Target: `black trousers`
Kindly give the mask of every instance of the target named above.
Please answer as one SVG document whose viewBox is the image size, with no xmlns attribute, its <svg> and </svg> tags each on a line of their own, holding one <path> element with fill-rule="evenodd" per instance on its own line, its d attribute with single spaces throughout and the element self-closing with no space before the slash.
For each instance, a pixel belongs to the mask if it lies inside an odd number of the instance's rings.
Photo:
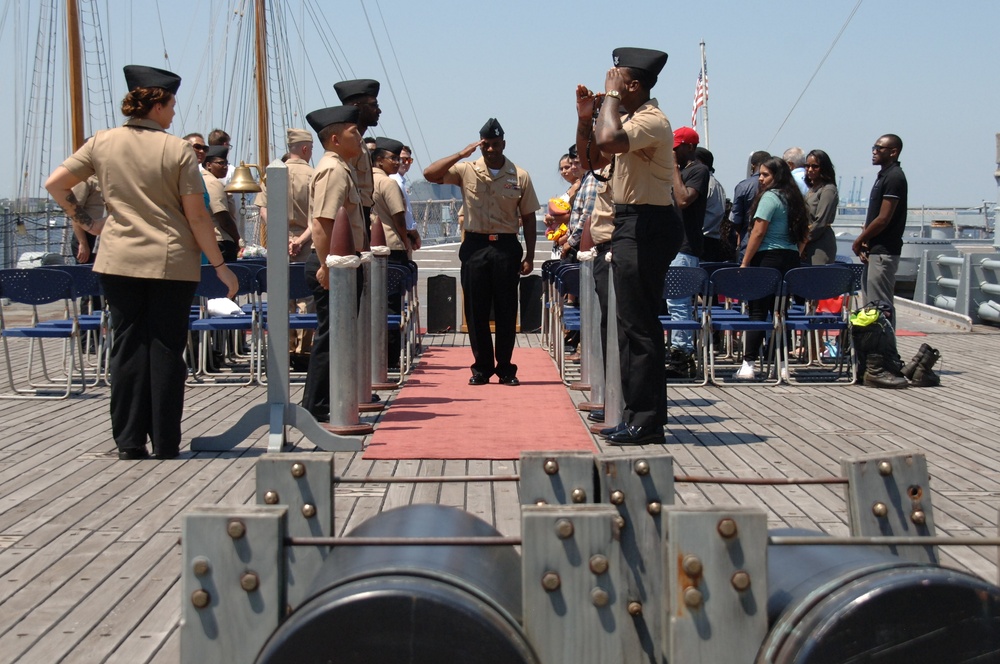
<svg viewBox="0 0 1000 664">
<path fill-rule="evenodd" d="M 684 239 L 681 219 L 674 206 L 632 205 L 617 205 L 612 239 L 613 275 L 616 295 L 618 334 L 624 408 L 623 422 L 636 426 L 653 426 L 667 424 L 664 332 L 658 317 L 662 305 L 664 281 L 668 267 Z"/>
<path fill-rule="evenodd" d="M 113 339 L 110 361 L 111 387 L 110 407 L 113 435 L 119 450 L 145 448 L 147 437 L 151 439 L 155 453 L 169 454 L 178 451 L 181 439 L 181 423 L 187 368 L 183 355 L 186 346 L 190 309 L 198 282 L 137 278 L 101 274 L 101 283 L 110 311 Z"/>
<path fill-rule="evenodd" d="M 399 368 L 401 344 L 401 335 L 399 330 L 389 330 L 387 336 L 387 354 L 388 366 L 390 369 Z M 392 250 L 386 261 L 390 264 L 400 265 L 409 269 L 408 264 L 408 255 L 406 250 Z M 388 313 L 398 315 L 402 312 L 402 298 L 398 296 L 390 296 L 388 298 Z"/>
<path fill-rule="evenodd" d="M 522 249 L 516 234 L 500 234 L 491 242 L 488 235 L 466 232 L 459 253 L 465 313 L 474 360 L 471 369 L 473 373 L 488 377 L 495 374 L 504 379 L 516 376 L 517 366 L 511 362 L 515 340 L 518 303 L 518 289 Z M 495 330 L 495 349 L 490 327 L 491 308 L 494 314 Z"/>
<path fill-rule="evenodd" d="M 330 402 L 330 380 L 329 365 L 330 343 L 330 326 L 329 291 L 320 284 L 315 277 L 320 264 L 316 251 L 311 253 L 304 266 L 306 284 L 313 294 L 317 317 L 317 329 L 314 335 L 303 393 L 302 406 L 317 418 L 329 418 Z M 359 266 L 357 270 L 357 304 L 359 309 L 364 286 L 363 267 Z"/>
<path fill-rule="evenodd" d="M 798 251 L 792 250 L 773 249 L 756 252 L 750 261 L 750 265 L 756 267 L 771 267 L 779 270 L 782 275 L 802 264 Z M 749 319 L 759 321 L 766 320 L 769 313 L 773 312 L 775 302 L 773 296 L 762 299 L 754 300 L 749 303 Z M 765 335 L 764 331 L 747 331 L 745 359 L 752 362 L 759 358 L 761 346 Z"/>
<path fill-rule="evenodd" d="M 607 356 L 608 296 L 609 276 L 610 272 L 606 257 L 611 247 L 611 241 L 597 245 L 595 249 L 596 253 L 593 263 L 593 274 L 595 282 L 595 289 L 600 309 L 600 319 L 601 341 L 602 361 L 606 364 Z"/>
<path fill-rule="evenodd" d="M 219 248 L 225 262 L 235 262 L 238 260 L 239 246 L 237 242 L 229 240 L 218 241 Z"/>
</svg>

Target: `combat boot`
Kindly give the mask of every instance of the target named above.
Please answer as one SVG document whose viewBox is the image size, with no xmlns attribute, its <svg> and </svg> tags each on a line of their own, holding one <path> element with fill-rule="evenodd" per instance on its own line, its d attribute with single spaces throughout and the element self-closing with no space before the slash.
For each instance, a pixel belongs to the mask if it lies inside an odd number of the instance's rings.
<svg viewBox="0 0 1000 664">
<path fill-rule="evenodd" d="M 927 352 L 923 353 L 911 378 L 910 386 L 919 387 L 932 387 L 940 385 L 940 378 L 932 369 L 933 365 L 937 362 L 940 357 L 940 353 L 935 349 L 928 347 Z"/>
<path fill-rule="evenodd" d="M 868 353 L 866 361 L 866 370 L 864 378 L 864 385 L 868 387 L 891 389 L 900 389 L 908 387 L 908 381 L 893 367 L 887 366 L 885 362 L 882 354 L 874 353 Z"/>
<path fill-rule="evenodd" d="M 927 343 L 923 343 L 920 347 L 916 355 L 902 368 L 902 374 L 908 379 L 912 379 L 917 368 L 921 361 L 928 352 L 933 350 Z"/>
</svg>

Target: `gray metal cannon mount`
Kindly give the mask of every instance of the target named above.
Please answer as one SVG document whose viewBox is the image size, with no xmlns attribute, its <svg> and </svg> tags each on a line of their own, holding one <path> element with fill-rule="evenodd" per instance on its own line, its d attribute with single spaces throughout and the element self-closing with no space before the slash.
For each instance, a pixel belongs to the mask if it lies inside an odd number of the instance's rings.
<svg viewBox="0 0 1000 664">
<path fill-rule="evenodd" d="M 960 653 L 963 661 L 1000 655 L 1000 589 L 978 578 L 939 567 L 926 463 L 921 454 L 868 455 L 842 461 L 843 478 L 773 480 L 778 484 L 821 482 L 845 484 L 852 544 L 818 533 L 768 533 L 765 510 L 743 506 L 675 506 L 674 482 L 738 482 L 734 479 L 675 477 L 670 455 L 644 452 L 611 456 L 559 452 L 522 454 L 519 477 L 496 477 L 496 481 L 521 481 L 522 537 L 505 537 L 472 515 L 441 505 L 411 505 L 377 515 L 344 537 L 333 537 L 336 483 L 332 453 L 265 455 L 257 463 L 257 506 L 214 506 L 191 509 L 183 518 L 181 662 L 200 662 L 501 662 L 597 664 L 647 662 L 652 664 L 863 661 L 875 651 L 897 653 L 907 662 L 942 662 L 941 653 Z"/>
</svg>

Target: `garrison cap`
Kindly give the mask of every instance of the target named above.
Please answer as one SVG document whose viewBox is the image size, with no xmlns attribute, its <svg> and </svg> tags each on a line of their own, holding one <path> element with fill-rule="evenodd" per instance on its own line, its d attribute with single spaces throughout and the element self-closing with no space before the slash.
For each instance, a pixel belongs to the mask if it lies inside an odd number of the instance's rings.
<svg viewBox="0 0 1000 664">
<path fill-rule="evenodd" d="M 219 158 L 228 159 L 229 147 L 218 145 L 214 145 L 208 147 L 205 153 L 205 157 L 202 163 L 206 163 L 210 160 Z"/>
<path fill-rule="evenodd" d="M 181 78 L 170 71 L 141 65 L 127 65 L 123 69 L 129 92 L 138 88 L 149 88 L 156 87 L 161 88 L 172 94 L 176 94 L 181 82 Z"/>
<path fill-rule="evenodd" d="M 367 95 L 377 97 L 380 89 L 380 85 L 378 81 L 370 79 L 358 79 L 354 80 L 342 81 L 334 84 L 335 91 L 341 102 L 346 102 L 351 99 L 358 96 Z"/>
<path fill-rule="evenodd" d="M 404 146 L 402 142 L 394 139 L 382 137 L 375 138 L 376 150 L 384 150 L 393 154 L 398 155 L 400 154 Z"/>
<path fill-rule="evenodd" d="M 641 48 L 623 47 L 614 49 L 613 54 L 613 62 L 615 67 L 626 67 L 644 70 L 655 76 L 659 74 L 667 62 L 668 57 L 667 53 L 661 51 Z"/>
<path fill-rule="evenodd" d="M 572 144 L 567 151 L 567 153 L 571 159 L 576 159 L 578 156 L 578 152 L 576 144 Z"/>
<path fill-rule="evenodd" d="M 490 118 L 480 130 L 480 137 L 483 139 L 502 138 L 504 135 L 504 130 L 495 118 Z"/>
<path fill-rule="evenodd" d="M 304 129 L 290 128 L 287 131 L 287 145 L 291 145 L 299 143 L 312 142 L 313 140 L 312 134 L 308 131 Z"/>
<path fill-rule="evenodd" d="M 313 111 L 306 116 L 307 121 L 314 130 L 318 133 L 326 127 L 333 124 L 342 123 L 351 123 L 356 124 L 358 120 L 360 112 L 357 106 L 336 106 Z"/>
</svg>

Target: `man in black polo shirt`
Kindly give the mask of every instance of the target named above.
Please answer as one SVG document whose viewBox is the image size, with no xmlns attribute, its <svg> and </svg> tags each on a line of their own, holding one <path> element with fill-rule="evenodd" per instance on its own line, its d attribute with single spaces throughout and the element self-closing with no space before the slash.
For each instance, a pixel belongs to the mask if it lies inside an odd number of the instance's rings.
<svg viewBox="0 0 1000 664">
<path fill-rule="evenodd" d="M 883 300 L 892 306 L 896 272 L 899 264 L 907 212 L 907 181 L 898 161 L 903 144 L 897 135 L 887 134 L 880 137 L 872 147 L 872 163 L 881 167 L 870 195 L 868 212 L 865 226 L 853 244 L 853 251 L 866 264 L 864 298 L 865 302 Z"/>
</svg>

